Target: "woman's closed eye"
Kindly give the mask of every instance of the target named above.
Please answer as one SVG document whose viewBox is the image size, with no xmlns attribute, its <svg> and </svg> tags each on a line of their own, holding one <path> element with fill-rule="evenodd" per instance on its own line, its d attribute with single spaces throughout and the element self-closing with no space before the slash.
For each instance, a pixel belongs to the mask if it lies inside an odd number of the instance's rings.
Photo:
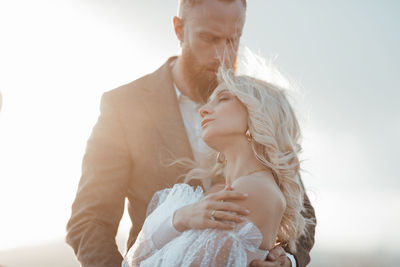
<svg viewBox="0 0 400 267">
<path fill-rule="evenodd" d="M 218 98 L 218 102 L 225 101 L 230 99 L 230 96 L 226 93 L 221 94 Z"/>
</svg>

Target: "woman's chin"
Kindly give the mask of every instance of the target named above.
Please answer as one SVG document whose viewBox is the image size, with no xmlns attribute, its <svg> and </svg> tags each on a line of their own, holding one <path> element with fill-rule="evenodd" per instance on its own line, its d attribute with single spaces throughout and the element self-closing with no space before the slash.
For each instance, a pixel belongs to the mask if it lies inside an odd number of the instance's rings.
<svg viewBox="0 0 400 267">
<path fill-rule="evenodd" d="M 201 136 L 202 140 L 207 144 L 207 146 L 215 150 L 216 149 L 215 146 L 215 142 L 214 138 L 210 137 L 206 132 L 203 132 Z"/>
<path fill-rule="evenodd" d="M 207 146 L 214 150 L 219 151 L 220 151 L 220 146 L 219 146 L 217 141 L 212 139 L 210 140 L 211 139 L 206 139 L 202 137 L 203 141 L 207 144 Z"/>
</svg>

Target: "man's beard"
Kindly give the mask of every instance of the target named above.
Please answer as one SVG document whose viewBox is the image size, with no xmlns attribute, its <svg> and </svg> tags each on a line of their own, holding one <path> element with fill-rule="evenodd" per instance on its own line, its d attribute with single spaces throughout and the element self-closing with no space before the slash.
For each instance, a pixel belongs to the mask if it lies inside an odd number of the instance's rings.
<svg viewBox="0 0 400 267">
<path fill-rule="evenodd" d="M 182 69 L 183 75 L 185 82 L 195 96 L 199 99 L 204 103 L 206 102 L 213 91 L 218 85 L 217 74 L 218 62 L 205 66 L 200 65 L 196 59 L 194 53 L 190 47 L 186 47 L 182 52 L 181 59 Z M 215 73 L 211 72 L 206 69 L 215 69 Z"/>
</svg>

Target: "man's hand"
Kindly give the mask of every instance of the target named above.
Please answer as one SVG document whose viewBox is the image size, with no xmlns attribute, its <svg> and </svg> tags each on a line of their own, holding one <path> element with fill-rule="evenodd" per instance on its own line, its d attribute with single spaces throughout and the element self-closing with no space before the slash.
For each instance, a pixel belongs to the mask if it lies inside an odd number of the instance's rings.
<svg viewBox="0 0 400 267">
<path fill-rule="evenodd" d="M 270 250 L 266 261 L 256 260 L 252 261 L 250 265 L 252 267 L 284 267 L 290 267 L 291 263 L 284 250 L 281 246 L 277 246 Z"/>
</svg>

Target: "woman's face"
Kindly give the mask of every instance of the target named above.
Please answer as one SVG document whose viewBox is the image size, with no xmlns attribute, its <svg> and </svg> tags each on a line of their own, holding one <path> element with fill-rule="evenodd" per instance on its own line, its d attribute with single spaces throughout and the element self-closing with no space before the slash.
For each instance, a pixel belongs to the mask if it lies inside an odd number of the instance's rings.
<svg viewBox="0 0 400 267">
<path fill-rule="evenodd" d="M 202 139 L 212 148 L 217 149 L 226 142 L 233 142 L 239 138 L 245 138 L 245 133 L 248 127 L 248 115 L 246 107 L 240 102 L 238 98 L 229 92 L 225 84 L 221 83 L 215 90 L 211 96 L 209 102 L 200 108 L 200 113 L 203 119 L 201 123 L 202 131 Z"/>
</svg>

